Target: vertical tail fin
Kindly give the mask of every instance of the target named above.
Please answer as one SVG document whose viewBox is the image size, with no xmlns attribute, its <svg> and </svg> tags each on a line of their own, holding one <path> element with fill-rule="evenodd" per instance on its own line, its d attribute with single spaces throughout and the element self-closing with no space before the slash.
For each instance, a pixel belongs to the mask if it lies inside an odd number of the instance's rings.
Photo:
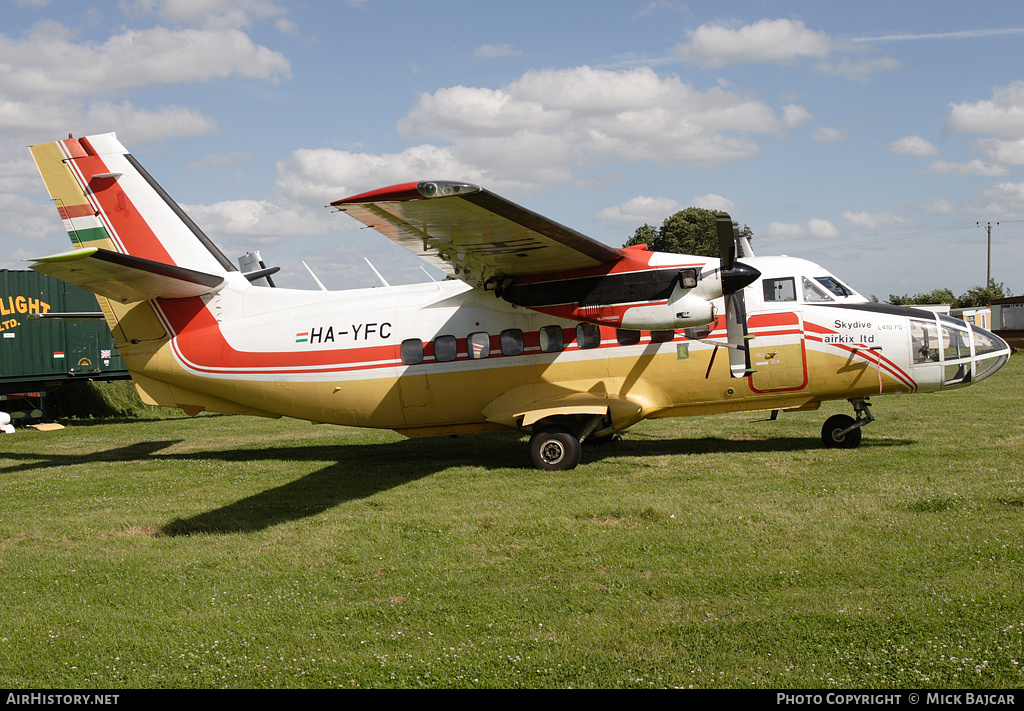
<svg viewBox="0 0 1024 711">
<path fill-rule="evenodd" d="M 97 247 L 162 263 L 213 274 L 223 274 L 237 269 L 152 178 L 111 133 L 32 146 L 30 150 L 51 197 L 55 203 L 73 244 L 78 248 Z"/>
</svg>

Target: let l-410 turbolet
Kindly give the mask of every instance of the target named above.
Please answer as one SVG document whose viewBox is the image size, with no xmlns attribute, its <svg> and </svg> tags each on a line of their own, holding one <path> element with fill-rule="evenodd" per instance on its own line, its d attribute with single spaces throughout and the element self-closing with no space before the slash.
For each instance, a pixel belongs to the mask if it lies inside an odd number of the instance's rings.
<svg viewBox="0 0 1024 711">
<path fill-rule="evenodd" d="M 644 419 L 759 410 L 815 410 L 823 401 L 849 399 L 857 416 L 833 415 L 821 430 L 826 447 L 856 447 L 871 416 L 867 398 L 881 394 L 930 392 L 978 383 L 1005 364 L 1010 348 L 995 335 L 970 324 L 931 312 L 870 302 L 826 270 L 805 259 L 754 256 L 727 214 L 718 215 L 719 258 L 652 252 L 643 247 L 613 248 L 471 184 L 448 181 L 410 182 L 339 200 L 331 205 L 447 271 L 454 279 L 433 283 L 339 291 L 286 289 L 255 285 L 274 268 L 241 273 L 110 133 L 35 145 L 32 154 L 75 249 L 35 260 L 31 267 L 94 292 L 143 401 L 195 413 L 207 411 L 305 419 L 313 422 L 392 429 L 409 436 L 453 434 L 507 428 L 530 434 L 530 456 L 536 467 L 555 470 L 576 467 L 586 438 L 611 438 Z"/>
</svg>

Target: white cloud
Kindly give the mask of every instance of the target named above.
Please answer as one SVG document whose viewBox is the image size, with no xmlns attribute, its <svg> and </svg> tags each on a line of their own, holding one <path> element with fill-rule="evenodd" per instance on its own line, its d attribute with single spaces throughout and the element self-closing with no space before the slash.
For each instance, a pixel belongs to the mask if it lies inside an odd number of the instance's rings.
<svg viewBox="0 0 1024 711">
<path fill-rule="evenodd" d="M 412 147 L 398 154 L 375 155 L 330 149 L 304 149 L 295 151 L 288 159 L 278 163 L 277 187 L 285 197 L 302 203 L 323 205 L 346 196 L 392 184 L 431 179 L 456 179 L 479 183 L 482 176 L 480 171 L 458 162 L 447 149 L 426 145 Z"/>
<path fill-rule="evenodd" d="M 803 223 L 791 223 L 773 222 L 768 224 L 763 231 L 765 237 L 776 239 L 802 239 L 806 238 L 827 239 L 832 239 L 840 236 L 840 231 L 831 221 L 821 218 L 813 218 Z M 762 236 L 759 231 L 758 237 Z"/>
<path fill-rule="evenodd" d="M 931 142 L 918 136 L 907 136 L 891 143 L 889 147 L 889 151 L 894 154 L 923 157 L 935 156 L 939 154 L 938 148 Z"/>
<path fill-rule="evenodd" d="M 305 209 L 285 208 L 268 200 L 235 200 L 218 202 L 208 205 L 181 205 L 188 215 L 219 243 L 223 236 L 242 237 L 251 247 L 280 241 L 282 237 L 289 238 L 303 236 L 325 234 L 338 229 L 336 221 L 331 220 L 329 211 L 323 209 L 316 211 Z"/>
<path fill-rule="evenodd" d="M 12 39 L 0 34 L 0 65 L 6 69 L 0 75 L 0 90 L 9 97 L 25 98 L 56 94 L 65 95 L 107 94 L 154 84 L 205 81 L 232 76 L 275 80 L 290 75 L 290 65 L 283 55 L 256 44 L 244 33 L 236 29 L 212 30 L 172 30 L 160 27 L 142 31 L 128 30 L 111 37 L 101 45 L 73 42 L 65 26 L 52 22 L 36 24 L 24 39 Z"/>
<path fill-rule="evenodd" d="M 848 211 L 842 212 L 842 217 L 854 228 L 865 230 L 872 230 L 892 228 L 904 228 L 912 225 L 913 221 L 905 217 L 888 212 L 874 213 Z"/>
<path fill-rule="evenodd" d="M 893 71 L 902 67 L 902 63 L 897 60 L 887 57 L 846 57 L 834 64 L 826 62 L 822 62 L 817 65 L 818 69 L 827 74 L 833 74 L 843 76 L 858 82 L 865 82 L 874 74 L 881 72 Z"/>
<path fill-rule="evenodd" d="M 89 106 L 84 117 L 82 133 L 87 134 L 107 131 L 115 127 L 120 139 L 128 144 L 141 143 L 173 137 L 207 135 L 217 132 L 218 125 L 215 120 L 191 109 L 175 106 L 167 107 L 152 111 L 135 108 L 129 101 L 116 104 L 100 102 Z"/>
<path fill-rule="evenodd" d="M 670 198 L 658 197 L 637 196 L 620 205 L 603 209 L 598 214 L 598 219 L 616 222 L 622 222 L 634 225 L 644 224 L 659 225 L 667 218 L 687 207 L 695 207 L 732 213 L 736 211 L 738 206 L 735 202 L 717 194 L 712 193 L 706 195 L 692 197 L 686 205 Z"/>
<path fill-rule="evenodd" d="M 671 198 L 638 196 L 621 205 L 605 208 L 598 213 L 598 219 L 635 225 L 646 224 L 658 225 L 671 215 L 685 208 L 679 203 Z"/>
<path fill-rule="evenodd" d="M 1016 182 L 1004 182 L 980 192 L 968 199 L 967 204 L 979 213 L 986 215 L 996 215 L 1006 217 L 1012 216 L 1018 218 L 1024 213 L 1024 183 Z"/>
<path fill-rule="evenodd" d="M 775 62 L 786 63 L 809 57 L 820 59 L 826 58 L 832 49 L 832 42 L 827 33 L 809 30 L 803 22 L 783 19 L 773 20 L 766 19 L 737 29 L 732 29 L 720 25 L 704 24 L 692 33 L 687 43 L 677 46 L 675 51 L 684 60 L 715 68 L 742 62 Z"/>
<path fill-rule="evenodd" d="M 908 207 L 907 209 L 913 211 L 935 214 L 950 214 L 956 211 L 956 207 L 950 202 L 943 198 L 933 198 L 923 202 L 917 203 Z"/>
<path fill-rule="evenodd" d="M 812 138 L 817 141 L 825 143 L 838 143 L 847 141 L 850 137 L 850 133 L 848 129 L 844 128 L 828 127 L 822 127 L 812 132 Z"/>
<path fill-rule="evenodd" d="M 973 103 L 953 104 L 945 128 L 950 132 L 974 134 L 1006 140 L 1015 141 L 1024 138 L 1024 81 L 1017 80 L 1004 87 L 994 87 L 992 99 Z"/>
<path fill-rule="evenodd" d="M 812 115 L 803 106 L 790 104 L 783 108 L 783 122 L 787 129 L 793 129 L 805 124 L 812 120 Z"/>
<path fill-rule="evenodd" d="M 806 236 L 807 233 L 806 226 L 798 223 L 770 222 L 763 230 L 764 236 L 769 238 L 784 239 L 794 239 Z"/>
<path fill-rule="evenodd" d="M 61 97 L 57 98 L 39 98 L 21 101 L 0 99 L 0 131 L 9 136 L 23 136 L 31 140 L 40 140 L 66 134 L 71 127 L 80 135 L 117 131 L 122 141 L 133 143 L 184 136 L 206 135 L 217 131 L 218 125 L 215 120 L 192 109 L 176 106 L 153 109 L 141 109 L 126 101 L 120 103 L 100 102 L 89 104 L 74 98 Z"/>
<path fill-rule="evenodd" d="M 60 244 L 51 238 L 63 235 L 67 239 L 52 203 L 41 205 L 30 200 L 24 196 L 0 192 L 0 213 L 4 218 L 4 236 L 14 237 L 20 240 L 32 240 L 47 239 L 49 244 Z M 29 247 L 37 253 L 27 256 L 45 256 L 38 253 L 39 247 Z M 39 179 L 40 191 L 43 183 Z"/>
<path fill-rule="evenodd" d="M 1009 173 L 1009 169 L 1004 166 L 987 163 L 979 159 L 975 159 L 965 163 L 959 163 L 947 161 L 934 161 L 929 167 L 928 172 L 939 175 L 962 176 L 982 176 L 995 177 L 1004 176 Z"/>
<path fill-rule="evenodd" d="M 660 11 L 667 10 L 673 10 L 674 8 L 673 4 L 667 0 L 651 0 L 645 8 L 635 13 L 632 17 L 633 20 L 651 17 Z"/>
<path fill-rule="evenodd" d="M 154 14 L 165 22 L 192 27 L 200 27 L 206 29 L 222 29 L 248 27 L 255 21 L 266 19 L 282 19 L 287 13 L 281 3 L 270 0 L 134 0 L 130 2 L 125 1 L 121 3 L 122 10 L 131 17 L 139 18 Z"/>
<path fill-rule="evenodd" d="M 821 218 L 813 218 L 807 222 L 807 229 L 811 236 L 826 239 L 831 239 L 839 236 L 839 231 L 833 223 L 828 220 Z"/>
<path fill-rule="evenodd" d="M 674 53 L 685 61 L 713 68 L 746 62 L 793 64 L 800 60 L 816 60 L 816 66 L 822 72 L 839 75 L 862 82 L 875 73 L 897 69 L 903 64 L 892 58 L 863 56 L 869 49 L 851 42 L 834 40 L 826 33 L 809 29 L 802 21 L 785 19 L 765 19 L 736 29 L 719 24 L 704 24 L 692 32 L 687 42 L 676 46 Z M 835 53 L 845 53 L 835 63 L 826 60 Z"/>
<path fill-rule="evenodd" d="M 495 58 L 519 56 L 521 53 L 508 44 L 498 45 L 483 44 L 475 50 L 474 55 L 483 58 Z"/>
<path fill-rule="evenodd" d="M 993 162 L 1006 165 L 1024 165 L 1024 139 L 1007 141 L 993 138 L 984 138 L 977 141 L 976 146 Z"/>
<path fill-rule="evenodd" d="M 739 206 L 734 201 L 717 194 L 712 193 L 702 196 L 697 196 L 691 199 L 690 205 L 706 209 L 726 212 L 731 214 L 737 212 Z"/>
<path fill-rule="evenodd" d="M 803 106 L 785 105 L 781 114 L 748 93 L 717 88 L 700 91 L 674 76 L 660 77 L 649 66 L 614 72 L 585 66 L 566 70 L 532 71 L 501 89 L 454 86 L 423 95 L 397 127 L 405 136 L 449 139 L 452 155 L 468 162 L 491 166 L 498 173 L 537 183 L 565 182 L 576 168 L 601 160 L 650 161 L 660 165 L 712 166 L 753 156 L 761 150 L 750 134 L 763 133 L 781 134 L 812 119 Z"/>
</svg>

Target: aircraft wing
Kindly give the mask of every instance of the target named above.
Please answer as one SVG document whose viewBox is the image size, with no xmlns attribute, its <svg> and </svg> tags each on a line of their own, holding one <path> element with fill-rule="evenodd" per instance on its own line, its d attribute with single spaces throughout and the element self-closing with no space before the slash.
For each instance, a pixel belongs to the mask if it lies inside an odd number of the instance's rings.
<svg viewBox="0 0 1024 711">
<path fill-rule="evenodd" d="M 589 268 L 616 262 L 622 257 L 621 250 L 606 245 L 511 202 L 476 185 L 446 181 L 425 181 L 397 185 L 335 201 L 330 204 L 381 233 L 450 274 L 478 287 L 493 280 Z"/>
</svg>

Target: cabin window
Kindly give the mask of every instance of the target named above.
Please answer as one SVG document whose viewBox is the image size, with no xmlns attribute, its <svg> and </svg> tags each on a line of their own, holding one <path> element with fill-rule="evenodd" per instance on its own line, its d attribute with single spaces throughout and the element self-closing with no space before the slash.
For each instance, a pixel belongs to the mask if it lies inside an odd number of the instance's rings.
<svg viewBox="0 0 1024 711">
<path fill-rule="evenodd" d="M 434 356 L 436 361 L 443 362 L 447 362 L 455 360 L 457 355 L 457 341 L 455 337 L 450 335 L 445 335 L 436 337 L 434 344 Z"/>
<path fill-rule="evenodd" d="M 490 339 L 489 334 L 482 332 L 471 333 L 467 338 L 467 351 L 470 358 L 475 359 L 480 359 L 487 358 L 490 354 Z"/>
<path fill-rule="evenodd" d="M 793 277 L 786 277 L 788 278 L 762 279 L 765 302 L 789 301 L 796 301 L 795 281 Z"/>
<path fill-rule="evenodd" d="M 650 334 L 652 343 L 659 343 L 672 341 L 675 337 L 675 330 L 659 330 L 657 331 L 651 331 Z"/>
<path fill-rule="evenodd" d="M 809 303 L 833 301 L 831 297 L 805 277 L 802 277 L 803 293 L 804 301 Z"/>
<path fill-rule="evenodd" d="M 582 349 L 587 349 L 599 347 L 601 341 L 600 328 L 594 324 L 580 323 L 576 329 L 576 338 L 578 346 Z"/>
<path fill-rule="evenodd" d="M 423 343 L 420 339 L 407 339 L 401 342 L 401 359 L 403 364 L 408 365 L 416 365 L 422 363 L 424 354 Z"/>
<path fill-rule="evenodd" d="M 541 350 L 546 353 L 557 352 L 561 351 L 564 345 L 562 328 L 559 326 L 545 326 L 540 329 L 539 336 Z"/>
<path fill-rule="evenodd" d="M 524 343 L 523 332 L 519 329 L 508 329 L 501 332 L 500 337 L 500 346 L 502 354 L 506 356 L 514 356 L 522 354 L 524 350 Z"/>
<path fill-rule="evenodd" d="M 641 337 L 641 332 L 636 330 L 618 329 L 616 331 L 616 339 L 619 344 L 625 346 L 639 344 Z"/>
</svg>

